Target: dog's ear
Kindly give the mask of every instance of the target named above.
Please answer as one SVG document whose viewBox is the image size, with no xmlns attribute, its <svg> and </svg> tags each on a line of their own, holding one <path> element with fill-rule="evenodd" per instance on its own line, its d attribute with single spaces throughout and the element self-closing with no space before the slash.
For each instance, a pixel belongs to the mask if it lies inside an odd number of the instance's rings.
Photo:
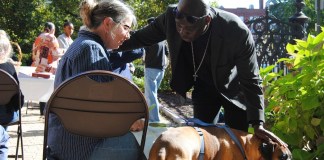
<svg viewBox="0 0 324 160">
<path fill-rule="evenodd" d="M 272 155 L 274 151 L 274 145 L 270 143 L 265 143 L 263 142 L 259 147 L 260 152 L 262 156 L 265 160 L 270 160 L 272 159 Z"/>
</svg>

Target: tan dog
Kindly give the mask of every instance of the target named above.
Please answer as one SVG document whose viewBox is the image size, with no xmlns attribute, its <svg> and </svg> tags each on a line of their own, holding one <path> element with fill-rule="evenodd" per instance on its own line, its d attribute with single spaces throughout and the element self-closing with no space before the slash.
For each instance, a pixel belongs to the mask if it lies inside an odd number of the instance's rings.
<svg viewBox="0 0 324 160">
<path fill-rule="evenodd" d="M 198 132 L 192 127 L 180 127 L 176 128 L 172 128 L 164 132 L 157 138 L 152 147 L 149 154 L 149 160 L 197 160 L 200 152 L 201 141 Z M 204 149 L 205 153 L 204 156 L 204 160 L 239 160 L 244 159 L 242 154 L 239 148 L 231 138 L 227 132 L 223 129 L 215 127 L 204 127 L 199 129 L 203 132 L 205 145 Z M 274 144 L 267 144 L 262 142 L 258 137 L 239 130 L 231 129 L 237 138 L 240 142 L 245 152 L 246 156 L 248 160 L 287 160 L 292 159 L 291 153 L 288 148 L 284 147 Z"/>
</svg>

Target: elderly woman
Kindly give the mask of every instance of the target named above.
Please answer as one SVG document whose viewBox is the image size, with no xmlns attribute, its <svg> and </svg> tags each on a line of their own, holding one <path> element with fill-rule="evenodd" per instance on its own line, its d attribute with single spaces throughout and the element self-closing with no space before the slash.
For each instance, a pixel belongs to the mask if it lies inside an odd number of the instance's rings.
<svg viewBox="0 0 324 160">
<path fill-rule="evenodd" d="M 5 31 L 1 30 L 0 31 L 0 68 L 8 73 L 13 76 L 15 80 L 19 83 L 19 82 L 15 68 L 10 57 L 11 57 L 12 51 L 12 47 L 8 37 Z M 19 113 L 18 111 L 20 106 L 19 105 L 17 99 L 19 95 L 18 94 L 14 96 L 13 96 L 11 100 L 6 106 L 10 106 L 10 109 L 2 107 L 0 107 L 0 124 L 6 124 L 12 122 L 17 121 L 19 117 Z M 22 94 L 21 99 L 22 97 L 22 105 L 24 101 L 24 96 Z"/>
<path fill-rule="evenodd" d="M 136 21 L 133 11 L 129 7 L 119 0 L 108 0 L 96 2 L 92 0 L 83 0 L 80 5 L 80 15 L 83 21 L 83 26 L 79 32 L 77 37 L 69 48 L 61 58 L 57 70 L 54 85 L 55 89 L 64 81 L 69 78 L 77 75 L 83 72 L 93 70 L 105 70 L 112 71 L 108 50 L 116 49 L 127 39 L 129 39 L 131 27 Z M 130 132 L 124 136 L 111 138 L 101 139 L 88 137 L 84 137 L 72 134 L 66 131 L 56 115 L 50 113 L 49 123 L 47 159 L 73 160 L 94 159 L 134 159 L 138 153 L 138 144 L 133 134 Z M 142 130 L 144 124 L 142 120 L 138 120 L 131 126 L 131 131 Z"/>
<path fill-rule="evenodd" d="M 14 65 L 11 60 L 12 48 L 9 38 L 4 30 L 0 30 L 0 68 L 8 73 L 13 76 L 15 80 L 19 83 L 16 71 Z M 19 106 L 17 98 L 19 97 L 18 93 L 17 95 L 13 96 L 9 103 L 5 105 L 10 106 L 8 107 L 0 107 L 0 124 L 6 124 L 17 121 L 19 117 Z M 6 160 L 7 158 L 8 152 L 8 148 L 7 144 L 9 139 L 9 135 L 6 131 L 7 127 L 0 126 L 0 159 L 2 160 Z M 24 97 L 22 94 L 21 96 L 21 101 L 23 102 L 24 101 Z"/>
</svg>

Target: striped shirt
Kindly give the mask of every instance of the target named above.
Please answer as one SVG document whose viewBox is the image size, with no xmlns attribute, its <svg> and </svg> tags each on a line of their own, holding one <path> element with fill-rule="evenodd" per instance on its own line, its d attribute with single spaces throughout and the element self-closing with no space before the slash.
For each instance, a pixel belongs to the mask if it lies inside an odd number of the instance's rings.
<svg viewBox="0 0 324 160">
<path fill-rule="evenodd" d="M 81 30 L 78 36 L 68 49 L 59 62 L 55 78 L 54 87 L 56 88 L 64 81 L 83 72 L 93 70 L 107 70 L 111 71 L 111 65 L 107 56 L 109 55 L 100 37 L 92 32 Z M 78 136 L 67 132 L 63 127 L 57 116 L 51 113 L 49 119 L 48 142 L 48 153 L 49 159 L 53 158 L 63 160 L 79 160 L 88 159 L 92 152 L 94 148 L 102 139 Z"/>
</svg>

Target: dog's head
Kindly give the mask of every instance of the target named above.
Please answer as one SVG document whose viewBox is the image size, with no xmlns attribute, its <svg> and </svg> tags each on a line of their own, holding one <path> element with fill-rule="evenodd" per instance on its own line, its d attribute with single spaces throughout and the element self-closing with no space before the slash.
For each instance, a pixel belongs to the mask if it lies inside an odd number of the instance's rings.
<svg viewBox="0 0 324 160">
<path fill-rule="evenodd" d="M 290 151 L 287 147 L 283 146 L 281 146 L 276 143 L 268 142 L 270 143 L 261 143 L 259 149 L 264 160 L 290 160 L 292 159 L 292 155 Z"/>
</svg>

